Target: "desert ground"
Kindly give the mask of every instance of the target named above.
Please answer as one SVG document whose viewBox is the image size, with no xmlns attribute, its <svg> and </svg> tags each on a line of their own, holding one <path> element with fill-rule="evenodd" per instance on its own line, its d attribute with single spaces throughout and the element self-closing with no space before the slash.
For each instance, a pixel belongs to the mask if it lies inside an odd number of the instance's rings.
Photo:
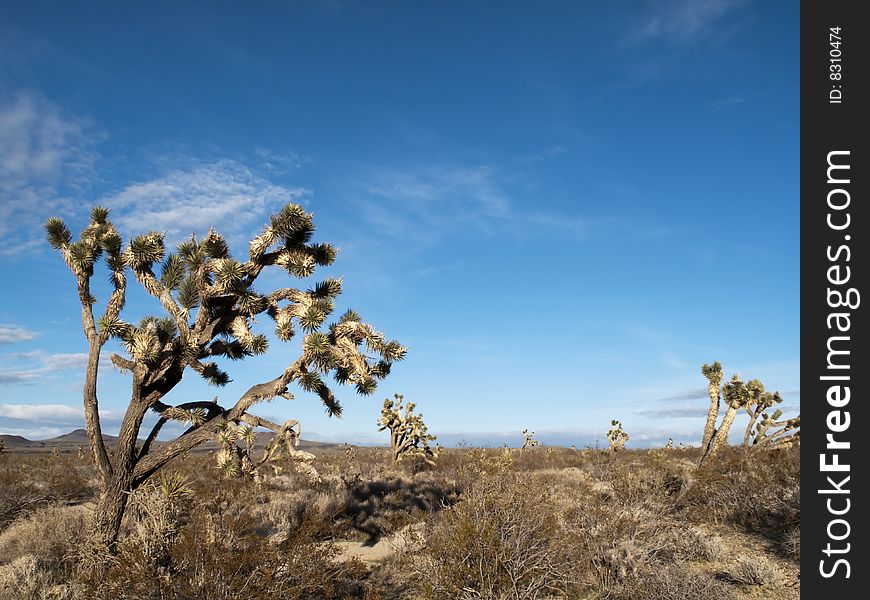
<svg viewBox="0 0 870 600">
<path fill-rule="evenodd" d="M 800 482 L 798 448 L 751 454 L 731 447 L 712 464 L 699 471 L 697 449 L 618 450 L 550 447 L 439 449 L 436 466 L 410 461 L 393 464 L 388 449 L 308 444 L 322 481 L 314 484 L 287 463 L 257 480 L 221 477 L 211 450 L 194 453 L 171 464 L 131 496 L 116 556 L 95 574 L 87 540 L 89 518 L 99 487 L 90 459 L 77 453 L 81 439 L 71 438 L 44 444 L 41 452 L 9 437 L 0 464 L 0 597 L 4 599 L 46 598 L 337 599 L 545 599 L 652 599 L 799 598 Z"/>
</svg>

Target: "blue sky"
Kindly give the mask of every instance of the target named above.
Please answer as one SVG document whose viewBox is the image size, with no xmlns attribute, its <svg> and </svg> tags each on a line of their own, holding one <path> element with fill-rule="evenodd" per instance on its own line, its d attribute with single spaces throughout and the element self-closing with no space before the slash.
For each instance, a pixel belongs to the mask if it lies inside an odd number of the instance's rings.
<svg viewBox="0 0 870 600">
<path fill-rule="evenodd" d="M 317 274 L 346 277 L 338 310 L 353 307 L 378 328 L 409 346 L 408 356 L 370 398 L 339 388 L 346 410 L 342 421 L 325 417 L 320 403 L 301 392 L 291 404 L 279 399 L 259 409 L 264 416 L 301 419 L 306 437 L 334 441 L 384 442 L 375 425 L 383 398 L 399 391 L 418 404 L 432 430 L 448 444 L 460 439 L 481 443 L 517 442 L 526 426 L 550 443 L 583 444 L 603 438 L 612 418 L 620 419 L 637 447 L 673 439 L 697 443 L 707 406 L 700 364 L 719 359 L 727 372 L 760 379 L 783 394 L 791 415 L 799 406 L 799 98 L 798 3 L 721 0 L 585 3 L 454 2 L 311 2 L 227 3 L 16 3 L 0 22 L 0 269 L 5 291 L 0 309 L 0 432 L 44 439 L 80 425 L 84 341 L 72 276 L 44 241 L 41 224 L 52 215 L 80 227 L 92 204 L 106 204 L 125 238 L 154 228 L 173 240 L 216 226 L 243 253 L 246 241 L 284 201 L 295 200 L 314 212 L 318 238 L 342 248 L 335 265 Z M 216 390 L 188 376 L 175 392 L 178 402 L 217 396 L 229 403 L 252 384 L 272 377 L 297 356 L 297 343 L 274 345 L 269 355 L 231 366 L 232 385 Z M 128 381 L 107 367 L 99 390 L 108 430 L 116 429 L 125 406 Z M 131 321 L 157 309 L 136 290 L 124 315 Z M 266 286 L 284 284 L 276 273 Z"/>
</svg>

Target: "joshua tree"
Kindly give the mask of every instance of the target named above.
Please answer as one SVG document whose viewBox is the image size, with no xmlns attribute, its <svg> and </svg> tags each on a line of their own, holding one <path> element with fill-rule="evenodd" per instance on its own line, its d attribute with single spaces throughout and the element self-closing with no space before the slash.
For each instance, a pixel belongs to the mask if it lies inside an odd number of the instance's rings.
<svg viewBox="0 0 870 600">
<path fill-rule="evenodd" d="M 328 279 L 307 290 L 287 286 L 262 294 L 253 286 L 267 267 L 282 267 L 292 277 L 307 278 L 320 266 L 333 264 L 337 251 L 331 244 L 310 243 L 314 230 L 313 217 L 298 205 L 287 204 L 250 243 L 247 261 L 241 262 L 232 257 L 226 241 L 212 229 L 201 239 L 192 236 L 167 256 L 162 234 L 153 232 L 132 238 L 126 246 L 103 207 L 95 207 L 77 242 L 63 221 L 54 217 L 45 224 L 49 243 L 58 251 L 76 279 L 84 333 L 89 347 L 83 392 L 85 418 L 91 456 L 99 474 L 101 493 L 93 514 L 92 534 L 99 547 L 114 549 L 128 497 L 164 465 L 202 443 L 241 425 L 271 429 L 276 435 L 265 459 L 272 458 L 281 446 L 304 466 L 310 458 L 293 450 L 299 436 L 299 424 L 292 420 L 280 425 L 255 416 L 248 411 L 257 403 L 279 397 L 291 399 L 290 384 L 317 394 L 330 415 L 340 415 L 341 405 L 323 379 L 330 373 L 339 384 L 353 384 L 359 394 L 372 394 L 378 380 L 388 375 L 392 362 L 403 358 L 407 350 L 396 341 L 389 341 L 351 310 L 323 330 L 341 288 L 341 279 Z M 239 360 L 268 351 L 267 335 L 252 332 L 255 316 L 266 315 L 274 321 L 277 339 L 288 342 L 298 327 L 303 333 L 301 354 L 273 379 L 253 385 L 229 408 L 210 401 L 191 401 L 170 405 L 166 397 L 190 369 L 213 385 L 222 386 L 231 380 L 213 359 Z M 112 337 L 121 341 L 127 356 L 111 354 L 111 362 L 132 378 L 131 399 L 121 426 L 116 450 L 110 458 L 102 432 L 96 392 L 101 350 Z M 166 317 L 147 316 L 137 324 L 122 320 L 129 270 L 145 291 L 159 301 Z M 97 300 L 92 293 L 92 279 L 100 258 L 105 258 L 112 290 L 101 315 L 94 316 Z M 171 420 L 189 423 L 184 434 L 158 447 L 154 443 L 163 425 Z M 156 412 L 160 417 L 139 448 L 137 441 L 147 411 Z"/>
<path fill-rule="evenodd" d="M 708 447 L 716 429 L 716 422 L 718 417 L 720 400 L 720 388 L 723 376 L 721 364 L 717 361 L 710 365 L 704 364 L 702 367 L 702 374 L 708 379 L 708 391 L 710 402 L 701 447 L 705 449 Z"/>
<path fill-rule="evenodd" d="M 522 447 L 522 449 L 529 449 L 540 445 L 539 441 L 534 439 L 535 432 L 529 432 L 528 429 L 523 429 L 522 433 L 524 440 Z"/>
<path fill-rule="evenodd" d="M 715 456 L 721 447 L 727 444 L 727 438 L 730 428 L 737 413 L 740 409 L 757 402 L 764 390 L 763 386 L 757 379 L 744 383 L 738 374 L 734 374 L 731 380 L 723 386 L 723 394 L 725 402 L 728 407 L 720 425 L 715 430 L 707 446 L 702 446 L 702 456 L 699 464 L 703 465 Z"/>
<path fill-rule="evenodd" d="M 705 440 L 709 429 L 713 432 L 706 444 L 702 442 L 701 466 L 709 461 L 727 441 L 729 430 L 738 411 L 742 408 L 749 414 L 750 420 L 744 435 L 744 445 L 758 449 L 764 448 L 783 447 L 799 441 L 799 432 L 793 433 L 800 425 L 800 417 L 780 422 L 776 420 L 782 415 L 781 411 L 776 411 L 772 418 L 764 411 L 783 400 L 778 392 L 771 393 L 766 391 L 764 386 L 759 380 L 751 380 L 744 383 L 738 374 L 733 375 L 731 381 L 722 386 L 722 393 L 728 408 L 719 427 L 716 427 L 720 392 L 717 382 L 721 382 L 722 376 L 721 365 L 716 361 L 712 366 L 706 364 L 702 366 L 702 374 L 708 379 L 711 402 L 711 406 L 704 432 Z M 777 427 L 782 428 L 768 434 L 768 429 Z M 756 431 L 751 431 L 754 424 Z M 752 436 L 751 446 L 749 440 Z"/>
<path fill-rule="evenodd" d="M 0 456 L 4 455 L 6 451 L 5 441 L 1 437 L 0 439 Z"/>
<path fill-rule="evenodd" d="M 623 429 L 621 422 L 617 420 L 611 420 L 611 428 L 606 435 L 610 445 L 610 450 L 615 451 L 622 449 L 627 441 L 631 438 Z"/>
<path fill-rule="evenodd" d="M 437 455 L 429 446 L 428 442 L 437 438 L 433 435 L 428 434 L 427 426 L 423 423 L 422 414 L 413 414 L 416 404 L 409 402 L 402 406 L 403 396 L 395 393 L 394 399 L 385 399 L 381 415 L 378 421 L 380 431 L 390 429 L 391 448 L 393 460 L 399 462 L 406 458 L 420 458 L 432 466 Z"/>
</svg>

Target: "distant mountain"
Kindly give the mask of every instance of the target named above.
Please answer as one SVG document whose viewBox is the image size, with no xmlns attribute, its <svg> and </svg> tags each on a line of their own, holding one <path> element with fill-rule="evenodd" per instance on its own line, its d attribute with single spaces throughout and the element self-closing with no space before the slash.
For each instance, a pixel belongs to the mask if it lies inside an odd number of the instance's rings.
<svg viewBox="0 0 870 600">
<path fill-rule="evenodd" d="M 68 433 L 52 438 L 46 440 L 42 440 L 46 445 L 65 444 L 88 444 L 89 442 L 86 430 L 84 429 L 77 429 Z M 105 434 L 103 434 L 103 437 L 106 442 L 111 443 L 117 441 L 117 437 Z"/>
<path fill-rule="evenodd" d="M 21 436 L 8 434 L 2 434 L 0 437 L 4 444 L 7 449 L 33 444 L 34 442 L 28 439 Z"/>
<path fill-rule="evenodd" d="M 8 451 L 22 453 L 32 453 L 49 452 L 56 448 L 64 452 L 76 452 L 79 446 L 88 447 L 89 443 L 86 429 L 77 429 L 65 434 L 44 440 L 30 440 L 21 436 L 4 434 L 1 437 Z M 328 443 L 305 440 L 300 440 L 300 448 L 317 452 L 327 452 L 340 448 L 341 444 Z M 272 438 L 274 433 L 260 431 L 257 436 L 256 447 L 263 448 Z M 191 450 L 195 452 L 213 451 L 218 447 L 214 441 L 208 441 Z M 108 446 L 115 446 L 119 440 L 117 436 L 102 434 Z M 160 446 L 162 442 L 157 442 L 155 446 Z M 140 444 L 144 441 L 139 439 Z"/>
</svg>

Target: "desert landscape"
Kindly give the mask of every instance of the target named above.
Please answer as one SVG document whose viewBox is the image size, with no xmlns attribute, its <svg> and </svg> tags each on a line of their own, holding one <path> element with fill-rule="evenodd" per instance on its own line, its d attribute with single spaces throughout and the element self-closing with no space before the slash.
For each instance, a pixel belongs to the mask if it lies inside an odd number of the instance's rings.
<svg viewBox="0 0 870 600">
<path fill-rule="evenodd" d="M 105 570 L 88 576 L 83 551 L 98 490 L 95 468 L 72 449 L 48 442 L 39 453 L 8 437 L 0 468 L 0 596 L 5 599 L 38 598 L 325 598 L 396 599 L 660 598 L 664 599 L 799 598 L 800 481 L 798 448 L 755 454 L 729 447 L 715 463 L 698 471 L 699 449 L 610 450 L 544 447 L 439 449 L 437 467 L 420 462 L 393 463 L 388 448 L 300 445 L 314 454 L 322 482 L 314 484 L 291 467 L 258 481 L 221 478 L 212 451 L 193 454 L 156 476 L 132 495 L 117 553 Z"/>
<path fill-rule="evenodd" d="M 352 1 L 71 3 L 31 0 L 11 4 L 0 20 L 0 528 L 0 600 L 792 600 L 800 597 L 801 291 L 799 5 L 749 0 L 639 0 L 629 3 Z"/>
</svg>

